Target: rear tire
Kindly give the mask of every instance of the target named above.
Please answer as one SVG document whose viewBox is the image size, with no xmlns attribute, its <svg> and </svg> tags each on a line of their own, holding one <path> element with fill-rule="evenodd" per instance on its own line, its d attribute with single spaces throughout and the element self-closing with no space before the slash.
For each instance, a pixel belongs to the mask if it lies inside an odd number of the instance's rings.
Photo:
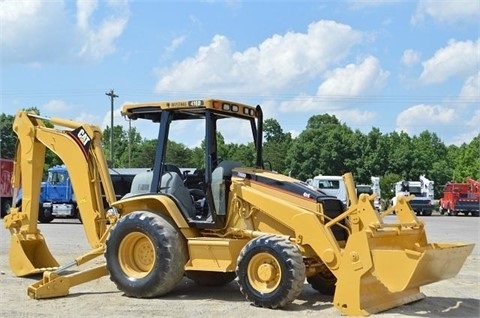
<svg viewBox="0 0 480 318">
<path fill-rule="evenodd" d="M 202 271 L 186 271 L 185 274 L 186 277 L 192 280 L 196 283 L 203 286 L 222 286 L 227 284 L 234 280 L 236 276 L 235 272 L 224 272 Z"/>
<path fill-rule="evenodd" d="M 106 251 L 105 255 L 110 278 L 116 285 L 118 289 L 124 292 L 127 297 L 148 298 L 161 296 L 171 291 L 183 278 L 185 265 L 188 253 L 185 239 L 175 226 L 164 217 L 150 212 L 138 211 L 121 218 L 114 226 L 106 242 Z"/>
<path fill-rule="evenodd" d="M 55 217 L 52 214 L 52 210 L 49 208 L 45 208 L 40 204 L 39 208 L 38 221 L 41 223 L 49 223 L 53 221 Z"/>
<path fill-rule="evenodd" d="M 312 276 L 307 278 L 307 282 L 310 283 L 312 288 L 325 295 L 334 295 L 336 286 L 337 279 L 324 264 L 324 270 Z"/>
<path fill-rule="evenodd" d="M 264 235 L 251 240 L 242 250 L 238 258 L 236 271 L 240 290 L 247 300 L 256 306 L 270 308 L 281 308 L 295 300 L 302 291 L 305 278 L 305 265 L 301 254 L 297 246 L 285 238 L 273 235 Z"/>
<path fill-rule="evenodd" d="M 1 218 L 5 217 L 8 214 L 12 204 L 12 200 L 11 199 L 3 198 L 1 200 Z"/>
<path fill-rule="evenodd" d="M 425 216 L 431 216 L 432 215 L 432 211 L 424 211 L 421 213 Z"/>
</svg>

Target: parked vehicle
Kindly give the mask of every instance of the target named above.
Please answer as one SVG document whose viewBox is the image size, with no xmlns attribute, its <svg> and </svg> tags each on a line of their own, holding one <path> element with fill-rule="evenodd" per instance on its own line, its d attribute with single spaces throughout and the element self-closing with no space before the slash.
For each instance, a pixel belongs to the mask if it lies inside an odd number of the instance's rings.
<svg viewBox="0 0 480 318">
<path fill-rule="evenodd" d="M 419 181 L 407 181 L 403 180 L 396 183 L 395 186 L 395 196 L 392 200 L 392 204 L 395 205 L 398 199 L 398 196 L 405 196 L 414 195 L 414 198 L 409 202 L 411 207 L 416 213 L 418 215 L 430 216 L 432 214 L 434 207 L 433 203 L 434 197 L 434 181 L 429 180 L 423 175 L 419 176 Z"/>
<path fill-rule="evenodd" d="M 57 218 L 81 218 L 79 213 L 77 201 L 69 174 L 65 165 L 57 165 L 48 169 L 48 175 L 46 181 L 41 183 L 39 206 L 38 221 L 42 223 L 48 223 Z M 116 198 L 119 199 L 130 191 L 130 187 L 134 177 L 138 173 L 148 170 L 146 168 L 128 169 L 119 168 L 117 169 L 109 169 L 110 174 L 114 188 Z M 20 206 L 22 201 L 23 193 L 21 188 L 16 200 L 16 206 Z M 108 206 L 105 199 L 103 199 L 105 208 Z"/>
<path fill-rule="evenodd" d="M 319 175 L 308 181 L 309 185 L 313 186 L 328 195 L 333 196 L 341 201 L 346 208 L 348 204 L 348 195 L 345 183 L 342 176 Z"/>
<path fill-rule="evenodd" d="M 378 177 L 373 177 L 372 175 L 371 180 L 372 184 L 360 184 L 356 185 L 357 198 L 358 196 L 359 198 L 360 194 L 365 193 L 370 195 L 375 193 L 377 195 L 376 196 L 373 201 L 373 204 L 375 208 L 379 213 L 382 209 L 381 198 L 380 183 L 379 185 L 380 178 Z"/>
<path fill-rule="evenodd" d="M 480 181 L 477 181 L 471 178 L 467 178 L 465 183 L 460 183 L 448 182 L 444 187 L 442 197 L 439 201 L 439 210 L 441 214 L 454 215 L 456 216 L 460 214 L 476 216 L 479 216 L 480 208 Z"/>
<path fill-rule="evenodd" d="M 309 185 L 314 187 L 329 195 L 337 197 L 346 207 L 348 202 L 348 196 L 345 183 L 342 176 L 336 176 L 318 175 L 312 179 L 306 180 Z M 376 193 L 377 195 L 373 201 L 373 205 L 377 211 L 381 211 L 381 202 L 379 181 L 379 177 L 371 177 L 372 184 L 357 184 L 355 188 L 357 196 L 358 197 L 363 193 L 371 195 L 371 194 Z"/>
<path fill-rule="evenodd" d="M 12 186 L 11 181 L 13 170 L 13 160 L 5 159 L 1 158 L 0 161 L 0 206 L 1 210 L 0 213 L 2 218 L 7 214 L 12 204 L 13 190 Z"/>
</svg>

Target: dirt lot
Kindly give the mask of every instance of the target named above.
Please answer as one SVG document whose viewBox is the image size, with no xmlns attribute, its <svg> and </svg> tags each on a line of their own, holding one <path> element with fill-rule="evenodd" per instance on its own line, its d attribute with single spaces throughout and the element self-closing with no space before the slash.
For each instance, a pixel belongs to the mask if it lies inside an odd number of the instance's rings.
<svg viewBox="0 0 480 318">
<path fill-rule="evenodd" d="M 332 306 L 332 297 L 320 295 L 306 283 L 303 292 L 295 302 L 282 310 L 271 310 L 254 307 L 245 301 L 235 282 L 222 287 L 207 288 L 199 286 L 186 278 L 168 296 L 157 299 L 136 299 L 125 297 L 106 277 L 71 288 L 69 296 L 55 299 L 33 300 L 27 296 L 26 287 L 37 280 L 32 278 L 17 278 L 11 273 L 8 263 L 9 235 L 8 230 L 2 229 L 0 233 L 0 317 L 133 317 L 150 317 L 154 315 L 165 317 L 264 317 L 271 315 L 278 317 L 300 316 L 305 317 L 341 317 L 341 313 Z M 374 316 L 389 317 L 407 316 L 418 317 L 480 317 L 480 281 L 479 230 L 480 218 L 437 216 L 421 218 L 426 222 L 429 242 L 445 243 L 450 242 L 476 243 L 476 247 L 459 274 L 455 278 L 423 287 L 422 291 L 427 297 L 423 300 L 386 311 Z M 52 223 L 39 225 L 53 254 L 61 264 L 69 263 L 77 256 L 89 249 L 81 224 L 74 220 L 56 220 Z"/>
</svg>

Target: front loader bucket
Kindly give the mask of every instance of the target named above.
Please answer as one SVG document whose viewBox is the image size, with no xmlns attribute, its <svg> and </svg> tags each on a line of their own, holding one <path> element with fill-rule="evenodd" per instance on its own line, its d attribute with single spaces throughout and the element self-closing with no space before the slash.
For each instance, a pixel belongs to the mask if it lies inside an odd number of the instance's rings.
<svg viewBox="0 0 480 318">
<path fill-rule="evenodd" d="M 429 244 L 419 251 L 409 250 L 400 251 L 382 250 L 376 250 L 372 251 L 372 255 L 374 266 L 374 270 L 373 275 L 378 279 L 392 292 L 400 291 L 418 287 L 439 281 L 451 278 L 458 274 L 468 256 L 474 248 L 474 244 Z M 395 267 L 395 275 L 392 275 L 392 270 L 388 265 L 393 263 L 402 265 Z"/>
<path fill-rule="evenodd" d="M 22 235 L 22 234 L 11 234 L 11 244 L 9 254 L 9 260 L 11 269 L 16 276 L 26 276 L 41 273 L 47 270 L 55 270 L 59 265 L 49 250 L 43 237 L 41 234 Z"/>
<path fill-rule="evenodd" d="M 423 235 L 404 235 L 388 237 L 368 237 L 363 233 L 356 233 L 353 243 L 349 246 L 348 241 L 342 259 L 342 269 L 337 277 L 337 281 L 334 304 L 344 315 L 367 315 L 387 310 L 421 299 L 425 297 L 420 291 L 419 287 L 455 276 L 460 270 L 468 256 L 473 250 L 474 244 L 427 244 L 422 245 L 419 239 Z"/>
</svg>

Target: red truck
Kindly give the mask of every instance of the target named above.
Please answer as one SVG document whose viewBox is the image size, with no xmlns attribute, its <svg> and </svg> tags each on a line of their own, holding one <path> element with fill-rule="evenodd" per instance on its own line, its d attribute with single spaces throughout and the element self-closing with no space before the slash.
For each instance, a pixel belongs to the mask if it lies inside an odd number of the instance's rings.
<svg viewBox="0 0 480 318">
<path fill-rule="evenodd" d="M 13 171 L 13 160 L 5 159 L 1 158 L 0 161 L 0 202 L 1 214 L 0 212 L 2 218 L 7 214 L 12 204 L 13 191 L 11 183 L 11 179 Z"/>
<path fill-rule="evenodd" d="M 439 205 L 439 210 L 441 214 L 455 215 L 455 216 L 461 213 L 465 215 L 479 216 L 480 208 L 480 181 L 477 181 L 471 178 L 467 178 L 465 183 L 457 183 L 449 182 L 445 185 L 442 198 L 440 198 Z"/>
</svg>

